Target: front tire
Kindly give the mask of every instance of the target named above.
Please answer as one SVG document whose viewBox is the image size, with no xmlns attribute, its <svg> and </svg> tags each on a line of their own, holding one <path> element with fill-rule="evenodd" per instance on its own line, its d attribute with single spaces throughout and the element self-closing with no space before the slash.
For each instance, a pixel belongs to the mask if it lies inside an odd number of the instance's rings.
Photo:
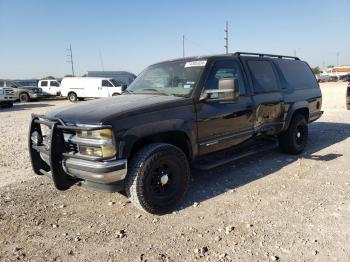
<svg viewBox="0 0 350 262">
<path fill-rule="evenodd" d="M 302 114 L 298 114 L 294 116 L 293 116 L 292 120 L 288 129 L 283 133 L 279 136 L 279 145 L 281 150 L 286 153 L 293 154 L 299 154 L 303 152 L 305 148 L 307 143 L 308 133 L 308 124 L 305 118 Z"/>
<path fill-rule="evenodd" d="M 68 100 L 71 102 L 76 102 L 78 99 L 77 94 L 73 92 L 70 92 L 68 95 Z"/>
<path fill-rule="evenodd" d="M 30 98 L 28 94 L 26 93 L 21 93 L 19 96 L 19 98 L 20 102 L 25 103 L 25 102 L 29 102 Z"/>
<path fill-rule="evenodd" d="M 161 143 L 154 143 L 146 146 L 139 150 L 131 160 L 125 183 L 126 194 L 137 207 L 147 212 L 160 215 L 171 212 L 176 206 L 182 202 L 188 190 L 190 179 L 190 167 L 186 156 L 183 151 L 173 145 Z"/>
</svg>

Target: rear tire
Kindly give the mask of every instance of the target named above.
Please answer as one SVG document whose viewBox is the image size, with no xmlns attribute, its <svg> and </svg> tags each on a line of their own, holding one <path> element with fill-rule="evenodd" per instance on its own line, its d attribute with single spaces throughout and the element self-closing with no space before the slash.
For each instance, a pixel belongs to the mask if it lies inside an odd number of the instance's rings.
<svg viewBox="0 0 350 262">
<path fill-rule="evenodd" d="M 29 102 L 30 98 L 28 93 L 21 93 L 19 96 L 19 98 L 20 102 L 25 103 L 25 102 Z"/>
<path fill-rule="evenodd" d="M 299 154 L 304 151 L 305 148 L 307 143 L 308 133 L 308 124 L 305 118 L 302 114 L 296 114 L 292 119 L 290 125 L 286 131 L 279 135 L 279 145 L 281 150 L 286 153 L 293 154 Z"/>
<path fill-rule="evenodd" d="M 73 92 L 70 92 L 68 95 L 68 100 L 71 102 L 76 102 L 78 99 L 77 94 Z"/>
<path fill-rule="evenodd" d="M 178 148 L 170 144 L 158 143 L 154 143 L 146 146 L 137 152 L 130 162 L 128 173 L 125 182 L 125 186 L 126 194 L 137 207 L 147 212 L 160 215 L 165 214 L 173 210 L 176 206 L 182 202 L 188 190 L 190 179 L 190 167 L 186 155 Z"/>
<path fill-rule="evenodd" d="M 112 96 L 117 96 L 121 94 L 118 93 L 113 93 Z"/>
</svg>

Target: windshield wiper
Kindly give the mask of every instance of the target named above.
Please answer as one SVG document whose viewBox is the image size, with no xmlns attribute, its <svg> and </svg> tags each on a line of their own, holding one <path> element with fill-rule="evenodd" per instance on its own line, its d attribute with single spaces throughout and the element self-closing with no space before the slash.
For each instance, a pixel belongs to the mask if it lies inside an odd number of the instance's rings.
<svg viewBox="0 0 350 262">
<path fill-rule="evenodd" d="M 125 89 L 122 93 L 122 94 L 126 93 L 133 94 L 135 93 L 129 90 Z"/>
<path fill-rule="evenodd" d="M 156 93 L 157 94 L 163 95 L 170 96 L 170 94 L 162 92 L 156 89 L 151 88 L 148 88 L 140 90 L 141 91 L 152 91 Z M 141 93 L 143 92 L 139 92 Z"/>
</svg>

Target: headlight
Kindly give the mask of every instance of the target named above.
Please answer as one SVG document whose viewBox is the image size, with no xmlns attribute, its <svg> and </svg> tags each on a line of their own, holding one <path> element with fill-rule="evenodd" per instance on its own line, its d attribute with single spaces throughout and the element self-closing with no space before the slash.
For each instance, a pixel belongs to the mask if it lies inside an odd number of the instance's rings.
<svg viewBox="0 0 350 262">
<path fill-rule="evenodd" d="M 113 138 L 113 134 L 111 129 L 100 129 L 102 130 L 86 131 L 77 131 L 76 135 L 80 138 L 92 139 L 103 140 L 112 140 Z"/>
<path fill-rule="evenodd" d="M 109 158 L 115 156 L 117 152 L 113 137 L 113 133 L 111 129 L 100 129 L 102 130 L 86 131 L 77 131 L 76 134 L 77 139 L 76 140 L 79 146 L 79 150 L 80 154 L 88 156 L 105 158 Z"/>
</svg>

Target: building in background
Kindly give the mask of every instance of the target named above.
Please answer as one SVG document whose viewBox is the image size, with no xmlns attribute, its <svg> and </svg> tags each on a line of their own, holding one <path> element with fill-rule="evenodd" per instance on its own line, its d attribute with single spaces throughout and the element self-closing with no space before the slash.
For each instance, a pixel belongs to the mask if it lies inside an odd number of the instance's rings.
<svg viewBox="0 0 350 262">
<path fill-rule="evenodd" d="M 350 74 L 350 66 L 336 66 L 338 67 L 333 67 L 325 69 L 323 75 L 337 76 L 338 77 L 345 75 Z"/>
<path fill-rule="evenodd" d="M 136 77 L 136 75 L 132 73 L 125 71 L 88 71 L 87 76 L 88 77 L 100 77 L 111 78 L 117 81 L 117 82 L 121 82 L 123 84 L 129 85 Z"/>
</svg>

